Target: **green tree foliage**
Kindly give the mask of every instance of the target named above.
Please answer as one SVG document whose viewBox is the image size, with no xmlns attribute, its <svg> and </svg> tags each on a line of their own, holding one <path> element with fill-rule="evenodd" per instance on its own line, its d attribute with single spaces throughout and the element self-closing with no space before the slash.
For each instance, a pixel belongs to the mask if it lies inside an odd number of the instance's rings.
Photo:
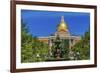
<svg viewBox="0 0 100 73">
<path fill-rule="evenodd" d="M 49 48 L 48 44 L 44 43 L 39 41 L 38 38 L 34 37 L 32 45 L 33 55 L 34 61 L 45 61 L 48 57 L 49 53 L 49 49 L 47 48 Z"/>
<path fill-rule="evenodd" d="M 32 41 L 32 37 L 28 32 L 28 30 L 26 26 L 23 22 L 22 20 L 21 27 L 21 62 L 28 62 L 32 60 L 31 57 L 32 59 L 32 51 L 31 53 L 32 50 L 31 44 L 32 46 L 31 42 L 32 43 L 31 39 Z"/>
<path fill-rule="evenodd" d="M 85 34 L 80 41 L 76 44 L 74 44 L 76 45 L 72 47 L 73 51 L 75 55 L 75 59 L 81 60 L 85 60 L 90 59 L 90 31 L 86 32 Z"/>
<path fill-rule="evenodd" d="M 48 44 L 44 43 L 39 41 L 37 37 L 33 37 L 29 32 L 27 28 L 26 24 L 22 23 L 24 22 L 22 20 L 21 27 L 21 62 L 23 63 L 24 62 L 25 63 L 30 62 L 34 62 L 45 61 L 47 59 L 48 55 L 48 46 L 49 48 Z"/>
</svg>

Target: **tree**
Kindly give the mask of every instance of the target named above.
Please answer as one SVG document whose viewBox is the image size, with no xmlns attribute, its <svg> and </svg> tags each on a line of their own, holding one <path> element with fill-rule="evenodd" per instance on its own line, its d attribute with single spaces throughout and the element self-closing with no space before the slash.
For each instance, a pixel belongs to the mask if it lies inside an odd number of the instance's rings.
<svg viewBox="0 0 100 73">
<path fill-rule="evenodd" d="M 86 32 L 85 34 L 79 42 L 73 46 L 73 49 L 72 47 L 74 54 L 75 52 L 75 59 L 81 60 L 85 60 L 90 58 L 90 31 Z"/>
<path fill-rule="evenodd" d="M 22 20 L 21 22 L 21 62 L 31 62 L 32 60 L 32 54 L 33 56 L 32 51 L 32 36 L 33 35 L 29 34 L 27 27 L 25 23 L 24 24 Z"/>
<path fill-rule="evenodd" d="M 37 37 L 33 36 L 29 33 L 28 29 L 25 23 L 24 24 L 22 20 L 21 27 L 21 62 L 26 62 L 24 63 L 29 62 L 36 62 L 45 61 L 47 59 L 49 51 L 48 46 L 49 48 L 49 45 L 45 43 L 39 41 Z"/>
<path fill-rule="evenodd" d="M 34 58 L 34 61 L 44 61 L 48 58 L 49 52 L 49 48 L 48 50 L 49 46 L 49 45 L 45 43 L 39 41 L 38 38 L 33 38 L 33 42 L 32 46 Z"/>
</svg>

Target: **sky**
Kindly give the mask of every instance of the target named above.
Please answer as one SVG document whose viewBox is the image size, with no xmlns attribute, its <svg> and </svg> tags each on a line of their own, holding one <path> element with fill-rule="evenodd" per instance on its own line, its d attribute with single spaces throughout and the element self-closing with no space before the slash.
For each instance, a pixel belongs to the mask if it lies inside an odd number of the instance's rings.
<svg viewBox="0 0 100 73">
<path fill-rule="evenodd" d="M 21 10 L 21 18 L 26 25 L 28 29 L 29 33 L 30 33 L 34 36 L 40 37 L 41 36 L 48 36 L 55 33 L 57 28 L 57 24 L 58 26 L 61 20 L 61 16 L 64 16 L 65 23 L 67 24 L 68 28 L 69 31 L 71 35 L 74 35 L 83 36 L 85 32 L 89 30 L 90 24 L 90 13 L 78 12 L 65 12 L 47 11 L 31 10 Z"/>
</svg>

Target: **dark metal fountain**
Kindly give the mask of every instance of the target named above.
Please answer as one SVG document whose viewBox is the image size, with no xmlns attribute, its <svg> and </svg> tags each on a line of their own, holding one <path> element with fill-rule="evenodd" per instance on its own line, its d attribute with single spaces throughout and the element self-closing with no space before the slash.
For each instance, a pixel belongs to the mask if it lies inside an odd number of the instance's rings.
<svg viewBox="0 0 100 73">
<path fill-rule="evenodd" d="M 57 36 L 55 41 L 54 42 L 54 47 L 55 45 L 53 54 L 55 59 L 57 59 L 57 60 L 62 58 L 62 54 L 61 47 L 61 41 L 59 36 Z"/>
</svg>

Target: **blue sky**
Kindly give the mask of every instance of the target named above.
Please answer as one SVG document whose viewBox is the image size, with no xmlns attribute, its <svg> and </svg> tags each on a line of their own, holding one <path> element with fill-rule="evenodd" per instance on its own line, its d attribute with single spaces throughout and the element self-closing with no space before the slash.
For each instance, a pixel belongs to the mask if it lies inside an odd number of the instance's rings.
<svg viewBox="0 0 100 73">
<path fill-rule="evenodd" d="M 55 33 L 56 32 L 57 26 L 59 23 L 61 19 L 61 16 L 64 16 L 65 21 L 68 27 L 69 31 L 72 35 L 77 35 L 81 36 L 84 35 L 85 32 L 89 30 L 90 24 L 90 13 L 76 12 L 64 12 L 48 11 L 44 11 L 28 10 L 21 10 L 21 18 L 28 28 L 29 32 L 34 36 L 48 36 Z"/>
</svg>

